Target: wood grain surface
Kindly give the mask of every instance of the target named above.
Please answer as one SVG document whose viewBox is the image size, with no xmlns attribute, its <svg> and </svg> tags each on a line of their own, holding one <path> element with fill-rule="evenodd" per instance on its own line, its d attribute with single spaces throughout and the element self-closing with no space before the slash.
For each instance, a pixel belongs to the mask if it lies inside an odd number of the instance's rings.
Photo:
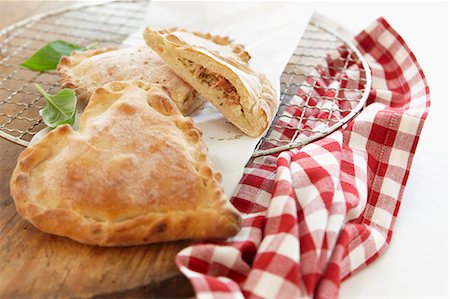
<svg viewBox="0 0 450 299">
<path fill-rule="evenodd" d="M 105 248 L 83 245 L 68 239 L 43 233 L 18 216 L 9 193 L 9 181 L 18 156 L 24 148 L 0 137 L 0 298 L 42 298 L 75 297 L 119 298 L 182 297 L 192 296 L 193 292 L 189 283 L 178 271 L 174 263 L 174 257 L 178 251 L 189 244 L 186 242 L 175 242 L 144 246 L 113 248 Z M 40 1 L 0 1 L 0 28 L 37 13 L 64 6 L 73 5 L 75 1 L 44 2 Z"/>
</svg>

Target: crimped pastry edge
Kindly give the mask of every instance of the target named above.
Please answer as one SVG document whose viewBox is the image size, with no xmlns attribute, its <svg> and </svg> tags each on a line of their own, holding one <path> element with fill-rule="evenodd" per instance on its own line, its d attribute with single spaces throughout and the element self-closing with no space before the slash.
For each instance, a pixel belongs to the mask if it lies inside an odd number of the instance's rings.
<svg viewBox="0 0 450 299">
<path fill-rule="evenodd" d="M 251 59 L 251 55 L 245 50 L 244 45 L 235 43 L 234 40 L 230 39 L 228 36 L 214 35 L 210 33 L 204 33 L 196 31 L 191 31 L 181 28 L 175 27 L 171 27 L 173 28 L 159 30 L 158 33 L 163 34 L 169 34 L 173 32 L 178 32 L 176 31 L 190 33 L 203 38 L 211 41 L 219 45 L 226 46 L 230 46 L 232 50 L 243 62 L 247 62 Z"/>
<path fill-rule="evenodd" d="M 111 46 L 106 48 L 97 49 L 93 50 L 81 51 L 73 50 L 70 56 L 62 56 L 57 66 L 57 70 L 60 76 L 59 81 L 61 85 L 61 88 L 69 88 L 74 90 L 77 94 L 77 98 L 83 101 L 88 102 L 89 98 L 91 94 L 85 87 L 81 86 L 76 77 L 73 73 L 73 68 L 86 59 L 97 55 L 117 50 L 119 49 Z"/>
</svg>

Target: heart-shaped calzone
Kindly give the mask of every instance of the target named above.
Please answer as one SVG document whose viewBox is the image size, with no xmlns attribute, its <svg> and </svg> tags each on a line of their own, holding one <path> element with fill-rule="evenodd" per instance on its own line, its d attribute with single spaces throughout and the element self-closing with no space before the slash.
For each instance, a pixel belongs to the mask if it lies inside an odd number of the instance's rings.
<svg viewBox="0 0 450 299">
<path fill-rule="evenodd" d="M 11 191 L 18 213 L 42 231 L 70 238 L 86 244 L 106 246 L 132 245 L 184 239 L 212 239 L 229 237 L 237 233 L 240 227 L 240 216 L 225 197 L 219 181 L 220 176 L 215 174 L 207 157 L 206 149 L 199 131 L 189 117 L 183 117 L 166 92 L 159 87 L 138 82 L 112 82 L 95 91 L 80 120 L 80 131 L 75 131 L 68 125 L 62 125 L 53 130 L 39 142 L 26 149 L 20 156 L 11 180 Z"/>
</svg>

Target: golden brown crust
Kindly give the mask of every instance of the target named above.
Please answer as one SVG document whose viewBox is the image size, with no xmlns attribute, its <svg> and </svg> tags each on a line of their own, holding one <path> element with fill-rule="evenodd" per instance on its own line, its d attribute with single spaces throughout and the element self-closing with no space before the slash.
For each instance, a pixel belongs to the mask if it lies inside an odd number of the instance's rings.
<svg viewBox="0 0 450 299">
<path fill-rule="evenodd" d="M 225 117 L 245 133 L 250 136 L 256 137 L 262 134 L 268 127 L 278 107 L 278 98 L 268 79 L 263 75 L 251 69 L 247 62 L 246 55 L 235 54 L 236 48 L 226 38 L 221 42 L 210 43 L 212 39 L 208 34 L 189 33 L 188 31 L 175 29 L 155 31 L 147 27 L 144 33 L 144 38 L 148 46 L 158 53 L 177 74 L 192 86 L 219 110 L 223 113 Z M 208 84 L 198 76 L 197 67 L 204 69 L 213 76 L 219 76 L 224 83 L 237 93 L 227 97 L 227 93 L 223 94 L 223 89 L 218 88 L 216 84 L 212 85 Z"/>
<path fill-rule="evenodd" d="M 117 81 L 136 80 L 140 80 L 150 84 L 160 84 L 166 87 L 172 98 L 184 115 L 188 115 L 202 105 L 206 101 L 197 94 L 195 90 L 180 78 L 149 48 L 140 46 L 142 47 L 131 47 L 122 49 L 112 48 L 107 48 L 84 51 L 73 51 L 71 55 L 62 57 L 57 67 L 60 77 L 61 87 L 74 89 L 79 99 L 83 101 L 87 102 L 95 89 L 109 82 Z"/>
<path fill-rule="evenodd" d="M 18 213 L 42 231 L 68 237 L 83 243 L 104 246 L 123 246 L 186 239 L 206 239 L 225 238 L 236 234 L 240 227 L 240 216 L 225 197 L 217 177 L 207 159 L 206 148 L 202 141 L 200 132 L 191 119 L 182 116 L 165 91 L 158 87 L 139 82 L 112 82 L 96 90 L 80 121 L 80 132 L 76 132 L 68 125 L 59 126 L 38 143 L 26 149 L 20 156 L 11 180 L 11 191 Z"/>
<path fill-rule="evenodd" d="M 207 33 L 198 32 L 196 31 L 192 32 L 188 30 L 180 28 L 174 27 L 173 28 L 160 30 L 159 33 L 169 35 L 173 33 L 179 32 L 183 32 L 195 35 L 204 39 L 209 40 L 217 44 L 222 46 L 226 46 L 230 47 L 231 51 L 235 54 L 237 58 L 243 62 L 247 62 L 251 59 L 251 55 L 247 52 L 242 44 L 236 44 L 233 40 L 226 36 L 214 35 Z"/>
</svg>

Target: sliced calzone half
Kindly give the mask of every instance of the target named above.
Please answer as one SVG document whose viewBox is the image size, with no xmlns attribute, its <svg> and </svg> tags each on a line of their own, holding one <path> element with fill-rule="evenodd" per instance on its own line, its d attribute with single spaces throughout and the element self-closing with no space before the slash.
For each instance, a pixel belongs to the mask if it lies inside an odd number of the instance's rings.
<svg viewBox="0 0 450 299">
<path fill-rule="evenodd" d="M 242 47 L 233 43 L 227 38 L 214 37 L 208 34 L 191 33 L 184 30 L 173 29 L 156 31 L 146 27 L 144 34 L 145 42 L 165 60 L 168 65 L 182 78 L 192 86 L 209 101 L 232 123 L 248 135 L 255 137 L 261 135 L 268 127 L 278 106 L 278 99 L 273 88 L 265 76 L 252 70 L 247 63 L 249 57 Z"/>
<path fill-rule="evenodd" d="M 87 102 L 95 89 L 109 82 L 115 81 L 138 80 L 151 84 L 160 84 L 166 87 L 172 99 L 184 115 L 188 115 L 204 103 L 204 101 L 193 88 L 174 73 L 158 55 L 146 46 L 138 46 L 121 49 L 113 48 L 107 48 L 85 51 L 75 51 L 69 56 L 62 57 L 58 65 L 58 71 L 60 75 L 60 80 L 62 88 L 70 88 L 75 90 L 79 99 Z"/>
<path fill-rule="evenodd" d="M 68 125 L 62 125 L 53 130 L 40 141 L 27 149 L 21 154 L 11 180 L 11 192 L 18 213 L 42 231 L 66 237 L 87 244 L 106 246 L 122 246 L 185 239 L 208 239 L 225 238 L 235 235 L 241 227 L 240 215 L 228 201 L 219 182 L 221 176 L 214 173 L 199 131 L 190 118 L 183 117 L 164 89 L 139 82 L 112 82 L 95 91 L 80 120 L 80 131 L 75 131 Z"/>
</svg>

